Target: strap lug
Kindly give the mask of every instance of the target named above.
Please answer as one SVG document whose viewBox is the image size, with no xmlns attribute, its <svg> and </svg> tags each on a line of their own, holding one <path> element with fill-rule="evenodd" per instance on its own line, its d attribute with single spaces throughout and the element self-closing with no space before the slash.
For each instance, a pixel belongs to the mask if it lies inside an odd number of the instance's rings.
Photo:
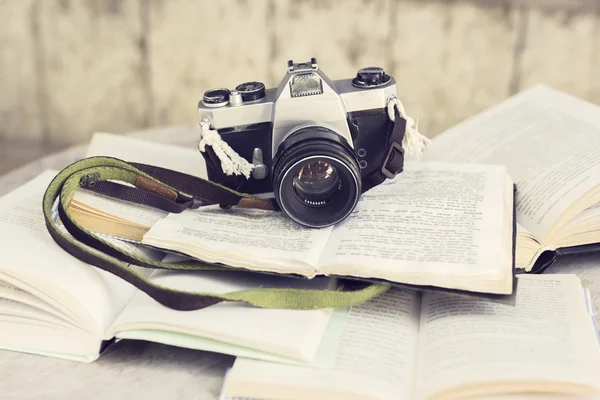
<svg viewBox="0 0 600 400">
<path fill-rule="evenodd" d="M 388 162 L 392 156 L 394 151 L 396 151 L 402 154 L 404 153 L 402 146 L 398 142 L 393 142 L 390 147 L 385 159 L 382 165 L 381 172 L 389 179 L 393 179 L 398 173 L 402 172 L 402 167 L 397 171 L 392 171 L 387 168 Z"/>
</svg>

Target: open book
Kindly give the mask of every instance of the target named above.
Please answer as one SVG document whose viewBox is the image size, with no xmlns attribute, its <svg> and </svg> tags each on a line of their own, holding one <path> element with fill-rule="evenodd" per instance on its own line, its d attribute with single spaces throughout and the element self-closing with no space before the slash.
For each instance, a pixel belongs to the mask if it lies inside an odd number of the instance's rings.
<svg viewBox="0 0 600 400">
<path fill-rule="evenodd" d="M 223 210 L 216 206 L 184 211 L 179 214 L 168 214 L 79 190 L 69 208 L 74 220 L 90 231 L 112 235 L 210 262 L 246 270 L 307 277 L 332 276 L 372 280 L 383 280 L 396 283 L 503 295 L 512 293 L 514 282 L 514 184 L 503 166 L 411 162 L 406 164 L 404 173 L 364 194 L 352 215 L 335 227 L 311 229 L 300 226 L 281 213 L 268 211 L 241 209 Z M 179 160 L 166 167 L 178 170 L 179 163 L 199 155 L 189 153 L 190 149 L 172 148 L 163 150 L 171 160 Z M 118 137 L 103 136 L 104 140 L 119 141 Z M 103 155 L 120 157 L 107 150 Z M 104 146 L 123 149 L 124 145 Z M 91 149 L 89 155 L 99 155 Z"/>
<path fill-rule="evenodd" d="M 346 318 L 344 332 L 338 342 L 321 346 L 319 353 L 335 353 L 333 364 L 328 367 L 312 368 L 305 366 L 280 365 L 268 362 L 238 358 L 226 377 L 222 392 L 222 399 L 296 400 L 301 399 L 387 400 L 522 399 L 548 399 L 560 395 L 600 395 L 600 347 L 591 317 L 586 308 L 584 291 L 576 275 L 520 275 L 514 304 L 430 292 L 422 294 L 397 288 L 352 309 Z"/>
<path fill-rule="evenodd" d="M 115 339 L 137 339 L 240 356 L 283 362 L 304 362 L 312 360 L 331 315 L 331 310 L 294 311 L 261 309 L 234 303 L 217 305 L 198 311 L 180 312 L 164 307 L 142 292 L 113 275 L 77 260 L 57 245 L 46 230 L 40 204 L 44 192 L 57 171 L 48 171 L 0 199 L 0 236 L 2 240 L 0 259 L 0 348 L 91 362 Z M 304 280 L 271 276 L 258 276 L 249 273 L 231 274 L 215 272 L 198 274 L 147 269 L 139 269 L 154 282 L 182 290 L 225 292 L 261 287 L 291 287 L 324 289 L 330 285 L 331 279 Z M 129 243 L 115 240 L 115 243 L 151 260 L 177 257 Z"/>
<path fill-rule="evenodd" d="M 488 110 L 465 121 L 436 137 L 425 153 L 425 160 L 446 162 L 499 164 L 506 166 L 517 187 L 516 208 L 518 227 L 516 250 L 516 267 L 526 271 L 541 271 L 552 262 L 557 254 L 593 251 L 600 251 L 600 157 L 600 107 L 588 103 L 544 86 L 537 86 L 513 97 Z"/>
<path fill-rule="evenodd" d="M 217 207 L 203 208 L 170 215 L 156 222 L 143 238 L 142 243 L 183 253 L 201 260 L 250 270 L 299 275 L 311 278 L 322 275 L 384 280 L 397 283 L 509 295 L 513 288 L 513 185 L 503 167 L 428 163 L 415 163 L 407 166 L 402 175 L 371 190 L 362 196 L 354 212 L 344 221 L 334 227 L 315 229 L 301 227 L 281 213 L 239 209 L 225 212 Z"/>
</svg>

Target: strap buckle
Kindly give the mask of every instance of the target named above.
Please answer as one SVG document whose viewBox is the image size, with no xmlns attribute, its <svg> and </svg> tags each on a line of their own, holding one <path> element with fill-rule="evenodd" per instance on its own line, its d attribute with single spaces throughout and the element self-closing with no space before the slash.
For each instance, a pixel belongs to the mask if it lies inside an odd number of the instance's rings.
<svg viewBox="0 0 600 400">
<path fill-rule="evenodd" d="M 392 171 L 387 168 L 387 164 L 392 156 L 394 151 L 396 151 L 402 155 L 403 155 L 404 151 L 400 143 L 394 142 L 391 145 L 389 150 L 386 156 L 381 169 L 382 173 L 389 179 L 393 179 L 397 174 L 401 172 L 402 168 L 401 166 L 398 171 Z"/>
</svg>

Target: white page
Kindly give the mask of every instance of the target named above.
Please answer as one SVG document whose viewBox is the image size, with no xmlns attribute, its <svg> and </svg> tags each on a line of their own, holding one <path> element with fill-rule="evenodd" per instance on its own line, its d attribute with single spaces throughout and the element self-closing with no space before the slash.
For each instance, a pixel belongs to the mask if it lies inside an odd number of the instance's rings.
<svg viewBox="0 0 600 400">
<path fill-rule="evenodd" d="M 86 153 L 86 157 L 98 156 L 104 156 L 113 157 L 127 161 L 157 166 L 185 173 L 202 178 L 207 178 L 207 172 L 204 158 L 197 148 L 190 148 L 145 140 L 128 136 L 114 134 L 101 132 L 97 132 L 92 137 Z M 200 132 L 198 137 L 200 140 Z"/>
<path fill-rule="evenodd" d="M 62 319 L 53 314 L 38 308 L 13 300 L 0 297 L 0 320 L 5 321 L 17 320 L 22 323 L 32 322 L 36 323 L 40 322 L 62 328 L 77 330 L 78 329 L 69 322 Z"/>
<path fill-rule="evenodd" d="M 194 210 L 187 210 L 179 214 L 172 214 L 157 222 L 143 238 L 142 243 L 181 252 L 208 262 L 219 262 L 227 265 L 255 270 L 289 273 L 301 273 L 310 277 L 314 276 L 314 269 L 328 240 L 332 227 L 313 229 L 301 226 L 280 212 L 246 209 L 221 210 L 217 205 Z"/>
<path fill-rule="evenodd" d="M 0 299 L 12 300 L 31 307 L 44 311 L 53 315 L 57 318 L 67 321 L 73 325 L 77 325 L 77 322 L 71 316 L 30 293 L 20 288 L 0 280 Z"/>
<path fill-rule="evenodd" d="M 161 305 L 140 290 L 134 297 L 116 321 L 108 334 L 109 338 L 120 331 L 131 329 L 135 330 L 150 329 L 182 333 L 215 340 L 297 360 L 308 361 L 313 358 L 324 331 L 331 316 L 331 309 L 303 310 L 264 309 L 240 303 L 225 302 L 199 310 L 180 312 Z M 150 279 L 156 284 L 185 291 L 200 292 L 223 293 L 259 288 L 312 288 L 320 290 L 325 289 L 331 282 L 326 278 L 317 278 L 313 280 L 286 278 L 252 273 L 163 271 L 155 271 Z"/>
<path fill-rule="evenodd" d="M 42 200 L 45 190 L 56 173 L 55 171 L 46 171 L 31 181 L 0 199 L 0 235 L 2 239 L 2 253 L 0 257 L 0 272 L 4 275 L 3 279 L 15 286 L 20 286 L 14 282 L 21 281 L 34 287 L 38 291 L 52 298 L 78 316 L 87 320 L 88 327 L 93 329 L 95 334 L 102 335 L 106 329 L 133 295 L 137 289 L 120 278 L 80 261 L 61 248 L 52 238 L 46 228 L 42 211 Z"/>
<path fill-rule="evenodd" d="M 0 317 L 0 349 L 34 354 L 47 355 L 54 357 L 73 359 L 81 361 L 92 361 L 98 357 L 101 343 L 98 337 L 75 329 L 43 321 L 39 318 L 31 319 L 20 317 Z M 0 298 L 0 309 L 5 301 Z"/>
<path fill-rule="evenodd" d="M 425 153 L 424 160 L 502 164 L 506 166 L 517 186 L 517 221 L 543 241 L 552 226 L 564 210 L 600 182 L 600 108 L 543 86 L 539 86 L 522 93 L 448 130 L 435 138 Z"/>
<path fill-rule="evenodd" d="M 544 274 L 575 274 L 580 278 L 582 285 L 593 294 L 593 307 L 600 312 L 600 296 L 596 295 L 600 292 L 600 263 L 600 253 L 592 253 L 568 257 L 559 257 L 556 262 L 550 265 Z M 595 316 L 597 324 L 600 328 L 600 314 Z"/>
<path fill-rule="evenodd" d="M 420 298 L 416 293 L 393 287 L 387 292 L 363 304 L 353 307 L 348 315 L 345 331 L 340 340 L 334 365 L 332 369 L 320 369 L 285 365 L 238 358 L 228 376 L 222 394 L 227 397 L 288 400 L 297 399 L 355 399 L 392 400 L 413 398 L 414 368 L 416 361 L 416 345 L 419 326 L 418 317 L 420 305 Z"/>
<path fill-rule="evenodd" d="M 506 176 L 503 167 L 412 162 L 406 165 L 405 171 L 393 181 L 372 189 L 363 196 L 356 209 L 346 220 L 335 227 L 319 266 L 320 272 L 407 281 L 412 283 L 447 284 L 446 278 L 454 276 L 459 282 L 462 277 L 477 274 L 499 277 L 503 269 L 509 268 L 509 264 L 502 265 L 502 260 L 506 258 L 505 227 L 510 223 L 505 216 L 505 191 L 511 189 L 501 184 Z"/>
<path fill-rule="evenodd" d="M 526 381 L 570 383 L 595 386 L 596 390 L 600 390 L 600 348 L 594 333 L 592 322 L 586 310 L 581 284 L 576 275 L 520 275 L 517 287 L 516 305 L 437 293 L 428 293 L 423 296 L 420 323 L 417 398 L 423 399 L 446 390 L 456 390 L 458 386 L 482 384 L 499 381 L 498 390 L 509 390 L 509 382 Z"/>
</svg>

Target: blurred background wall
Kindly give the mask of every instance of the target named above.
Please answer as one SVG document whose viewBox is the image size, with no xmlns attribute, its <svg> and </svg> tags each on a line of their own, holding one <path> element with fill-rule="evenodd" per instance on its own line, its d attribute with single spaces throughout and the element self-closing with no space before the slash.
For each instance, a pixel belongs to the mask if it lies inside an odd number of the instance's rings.
<svg viewBox="0 0 600 400">
<path fill-rule="evenodd" d="M 418 117 L 421 131 L 431 137 L 457 122 L 492 105 L 521 90 L 540 82 L 600 104 L 600 0 L 254 0 L 0 0 L 0 174 L 25 161 L 72 144 L 84 142 L 96 131 L 120 133 L 155 126 L 196 124 L 197 118 L 195 107 L 203 92 L 210 87 L 232 87 L 246 80 L 260 80 L 274 87 L 285 72 L 287 59 L 306 60 L 316 56 L 321 68 L 334 79 L 352 77 L 361 66 L 379 65 L 397 78 L 399 94 L 411 116 Z"/>
</svg>

